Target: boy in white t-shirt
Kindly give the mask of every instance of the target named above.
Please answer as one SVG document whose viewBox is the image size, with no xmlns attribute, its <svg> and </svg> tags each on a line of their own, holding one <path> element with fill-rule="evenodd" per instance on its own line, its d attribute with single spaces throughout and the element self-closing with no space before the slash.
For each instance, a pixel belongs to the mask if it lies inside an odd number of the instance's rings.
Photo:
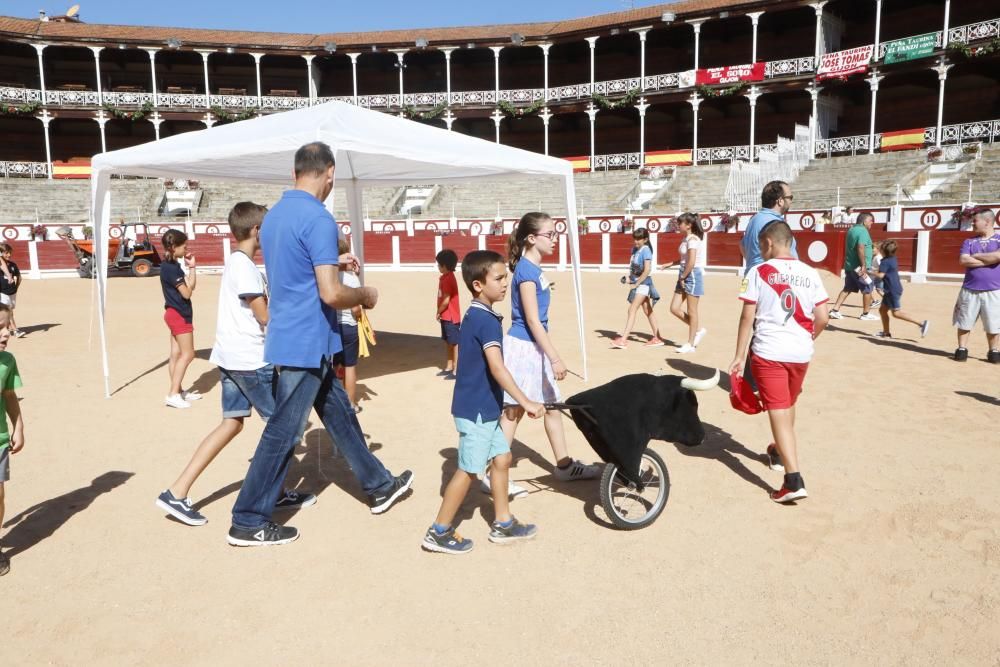
<svg viewBox="0 0 1000 667">
<path fill-rule="evenodd" d="M 341 331 L 342 351 L 336 354 L 333 361 L 334 365 L 343 368 L 343 384 L 355 414 L 362 412 L 356 398 L 357 365 L 359 354 L 359 332 L 358 321 L 361 317 L 363 311 L 359 305 L 349 309 L 342 309 L 338 311 Z M 360 280 L 356 272 L 349 268 L 339 270 L 339 278 L 341 283 L 348 287 L 355 288 L 361 287 Z M 341 255 L 350 253 L 350 246 L 346 239 L 341 237 L 338 242 L 338 249 Z"/>
<path fill-rule="evenodd" d="M 200 444 L 179 478 L 158 496 L 155 505 L 186 525 L 197 526 L 207 523 L 207 519 L 193 508 L 188 494 L 193 483 L 223 448 L 240 433 L 253 408 L 266 420 L 274 413 L 276 376 L 274 367 L 264 361 L 265 329 L 269 318 L 267 286 L 264 276 L 254 263 L 254 257 L 260 249 L 259 234 L 266 207 L 250 202 L 240 202 L 234 206 L 228 217 L 229 225 L 238 245 L 226 261 L 219 292 L 216 337 L 210 360 L 219 367 L 222 390 L 222 421 Z M 276 509 L 294 509 L 315 504 L 316 496 L 286 489 L 276 504 Z"/>
<path fill-rule="evenodd" d="M 759 390 L 761 402 L 768 413 L 775 444 L 767 447 L 772 470 L 785 470 L 784 481 L 780 489 L 770 493 L 771 499 L 779 504 L 807 498 L 807 494 L 798 466 L 795 430 L 795 407 L 814 349 L 814 342 L 829 322 L 827 304 L 829 299 L 818 273 L 811 267 L 791 257 L 792 232 L 786 222 L 776 221 L 765 227 L 759 234 L 760 246 L 765 262 L 750 269 L 742 284 L 740 298 L 744 303 L 739 326 L 736 354 L 728 372 L 742 374 L 749 348 L 751 368 Z"/>
</svg>

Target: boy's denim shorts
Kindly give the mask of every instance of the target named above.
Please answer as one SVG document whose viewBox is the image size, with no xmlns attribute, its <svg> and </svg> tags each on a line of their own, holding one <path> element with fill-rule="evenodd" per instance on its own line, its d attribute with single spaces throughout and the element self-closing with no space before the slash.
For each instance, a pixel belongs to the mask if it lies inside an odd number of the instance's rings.
<svg viewBox="0 0 1000 667">
<path fill-rule="evenodd" d="M 8 446 L 0 449 L 0 484 L 2 484 L 10 479 L 9 472 L 10 474 L 10 447 Z"/>
<path fill-rule="evenodd" d="M 354 367 L 358 365 L 359 349 L 359 329 L 357 325 L 349 325 L 341 323 L 341 331 L 342 351 L 335 354 L 333 361 L 334 365 L 342 365 L 345 367 Z"/>
<path fill-rule="evenodd" d="M 259 369 L 251 371 L 238 371 L 219 368 L 222 391 L 222 406 L 223 418 L 241 418 L 251 416 L 252 408 L 256 409 L 261 418 L 267 421 L 275 410 L 275 392 L 277 375 L 273 366 L 269 364 Z"/>
<path fill-rule="evenodd" d="M 465 472 L 472 474 L 483 474 L 490 460 L 498 456 L 510 452 L 509 446 L 497 420 L 483 422 L 481 417 L 477 416 L 476 422 L 458 417 L 454 418 L 455 424 L 460 436 L 458 450 L 458 467 Z"/>
</svg>

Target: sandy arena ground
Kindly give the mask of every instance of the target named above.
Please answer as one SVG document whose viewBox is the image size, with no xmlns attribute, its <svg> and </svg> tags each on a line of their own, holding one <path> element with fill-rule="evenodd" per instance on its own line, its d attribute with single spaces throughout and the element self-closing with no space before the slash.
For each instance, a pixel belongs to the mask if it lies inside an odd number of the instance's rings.
<svg viewBox="0 0 1000 667">
<path fill-rule="evenodd" d="M 879 323 L 858 321 L 857 299 L 821 338 L 799 407 L 800 457 L 811 498 L 792 507 L 774 505 L 766 494 L 782 480 L 761 459 L 770 437 L 766 418 L 735 413 L 721 388 L 699 395 L 709 438 L 697 449 L 654 442 L 668 463 L 673 486 L 666 510 L 654 526 L 630 534 L 607 527 L 595 482 L 560 484 L 551 475 L 551 453 L 539 422 L 520 429 L 513 478 L 533 492 L 512 505 L 519 518 L 540 525 L 536 541 L 505 548 L 487 543 L 490 500 L 475 490 L 464 504 L 460 531 L 478 543 L 465 559 L 427 554 L 419 546 L 454 464 L 456 437 L 449 413 L 452 384 L 435 377 L 442 354 L 432 310 L 436 273 L 369 273 L 383 298 L 371 317 L 380 337 L 373 357 L 360 365 L 364 412 L 360 419 L 373 448 L 393 471 L 414 470 L 414 493 L 384 516 L 371 516 L 352 477 L 313 422 L 292 466 L 291 484 L 320 493 L 319 504 L 286 519 L 303 533 L 294 545 L 241 550 L 225 544 L 229 513 L 263 424 L 256 418 L 195 485 L 192 495 L 211 522 L 194 529 L 166 519 L 154 506 L 155 496 L 175 478 L 199 441 L 219 420 L 219 384 L 208 354 L 213 341 L 218 276 L 202 276 L 195 297 L 197 359 L 186 375 L 207 397 L 187 412 L 164 408 L 166 339 L 158 280 L 112 278 L 109 307 L 113 399 L 104 400 L 90 282 L 70 279 L 26 282 L 19 297 L 18 321 L 31 335 L 11 343 L 23 376 L 27 447 L 14 458 L 2 541 L 13 568 L 0 582 L 3 664 L 396 664 L 792 664 L 1000 664 L 1000 435 L 1000 367 L 986 364 L 983 332 L 975 332 L 968 364 L 948 359 L 955 344 L 950 318 L 956 285 L 907 285 L 903 305 L 934 324 L 926 341 L 912 325 L 895 322 L 892 342 L 873 338 Z M 702 314 L 709 333 L 696 355 L 677 355 L 672 348 L 611 350 L 608 337 L 623 326 L 626 302 L 616 273 L 584 275 L 591 386 L 634 371 L 702 372 L 729 364 L 733 350 L 738 309 L 735 275 L 710 275 Z M 570 274 L 551 274 L 557 285 L 552 310 L 554 340 L 573 369 L 580 369 Z M 567 421 L 571 452 L 587 461 L 594 458 L 582 435 Z M 666 335 L 677 340 L 683 331 L 662 303 L 657 309 Z M 566 397 L 586 386 L 572 375 L 562 386 Z M 839 283 L 827 274 L 827 289 L 835 294 Z"/>
</svg>

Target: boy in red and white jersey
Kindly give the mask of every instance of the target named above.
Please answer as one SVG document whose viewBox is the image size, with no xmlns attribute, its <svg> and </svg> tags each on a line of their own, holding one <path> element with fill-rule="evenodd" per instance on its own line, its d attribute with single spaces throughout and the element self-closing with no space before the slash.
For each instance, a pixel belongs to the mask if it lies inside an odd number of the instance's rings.
<svg viewBox="0 0 1000 667">
<path fill-rule="evenodd" d="M 749 349 L 751 369 L 758 386 L 762 404 L 768 413 L 775 444 L 767 448 L 772 469 L 785 471 L 783 486 L 769 495 L 774 502 L 785 503 L 805 498 L 807 494 L 798 466 L 794 428 L 795 407 L 814 348 L 813 343 L 829 322 L 827 307 L 828 297 L 817 270 L 791 257 L 792 232 L 786 222 L 776 221 L 764 227 L 759 236 L 762 255 L 766 261 L 750 270 L 742 283 L 740 298 L 744 303 L 739 326 L 736 353 L 729 372 L 742 373 Z"/>
</svg>

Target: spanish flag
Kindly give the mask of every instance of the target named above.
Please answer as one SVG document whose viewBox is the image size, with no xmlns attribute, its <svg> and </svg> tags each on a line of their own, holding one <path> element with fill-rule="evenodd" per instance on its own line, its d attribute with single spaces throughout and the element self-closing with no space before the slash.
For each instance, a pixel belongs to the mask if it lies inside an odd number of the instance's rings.
<svg viewBox="0 0 1000 667">
<path fill-rule="evenodd" d="M 64 179 L 89 179 L 91 175 L 91 165 L 89 159 L 83 160 L 74 160 L 65 161 L 54 161 L 52 166 L 53 170 L 53 178 Z"/>
<path fill-rule="evenodd" d="M 585 172 L 590 172 L 590 156 L 581 156 L 579 157 L 569 157 L 564 159 L 571 163 L 574 173 Z"/>
<path fill-rule="evenodd" d="M 882 133 L 880 152 L 890 151 L 918 149 L 923 147 L 925 143 L 924 128 L 918 128 L 916 129 L 902 130 Z"/>
<path fill-rule="evenodd" d="M 692 164 L 692 149 L 683 149 L 681 150 L 655 151 L 645 153 L 645 166 L 686 166 Z"/>
</svg>

